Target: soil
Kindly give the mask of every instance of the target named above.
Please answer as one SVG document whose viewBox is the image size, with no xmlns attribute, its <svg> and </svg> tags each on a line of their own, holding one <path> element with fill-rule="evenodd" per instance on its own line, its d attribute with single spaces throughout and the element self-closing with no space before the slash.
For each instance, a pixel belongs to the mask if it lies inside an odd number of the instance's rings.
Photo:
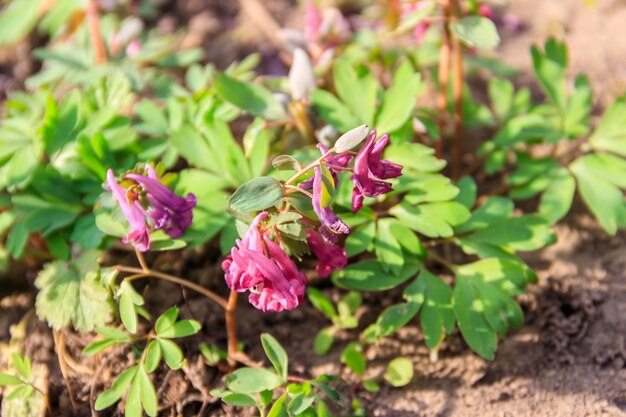
<svg viewBox="0 0 626 417">
<path fill-rule="evenodd" d="M 415 376 L 408 386 L 398 390 L 384 385 L 376 395 L 349 384 L 338 385 L 345 399 L 356 394 L 369 416 L 487 417 L 522 416 L 626 416 L 626 273 L 625 232 L 610 238 L 589 218 L 579 202 L 563 224 L 556 227 L 558 242 L 546 250 L 525 255 L 525 260 L 538 272 L 539 282 L 520 298 L 526 317 L 525 325 L 500 343 L 495 361 L 486 361 L 473 354 L 456 331 L 445 340 L 436 362 L 431 362 L 420 329 L 411 324 L 365 352 L 369 363 L 367 377 L 381 376 L 387 361 L 401 355 L 414 360 Z M 501 18 L 507 13 L 521 19 L 522 29 L 503 31 L 503 42 L 496 54 L 522 71 L 519 81 L 528 82 L 531 65 L 528 46 L 541 42 L 549 35 L 563 35 L 568 42 L 573 71 L 587 73 L 597 94 L 599 108 L 623 93 L 626 83 L 626 72 L 622 55 L 626 48 L 626 2 L 601 0 L 594 7 L 584 6 L 582 0 L 538 1 L 511 0 L 509 7 L 498 11 Z M 160 415 L 195 415 L 203 407 L 209 416 L 253 415 L 229 407 L 207 393 L 220 385 L 220 371 L 205 365 L 196 353 L 199 341 L 225 346 L 221 313 L 210 301 L 176 290 L 170 284 L 150 282 L 148 290 L 149 309 L 159 314 L 164 306 L 179 304 L 182 315 L 203 322 L 203 335 L 185 341 L 183 345 L 189 359 L 182 372 L 159 371 L 155 379 L 163 410 Z M 49 392 L 56 416 L 89 416 L 93 390 L 100 393 L 133 357 L 129 349 L 114 349 L 97 359 L 81 357 L 80 350 L 90 342 L 90 335 L 65 335 L 69 360 L 69 382 L 76 404 L 73 408 L 57 361 L 52 335 L 44 323 L 31 318 L 22 346 L 35 363 L 43 364 L 49 372 Z M 258 339 L 261 332 L 269 331 L 288 349 L 291 374 L 308 377 L 323 374 L 341 374 L 350 383 L 352 377 L 339 365 L 340 350 L 363 329 L 341 335 L 327 356 L 319 357 L 311 353 L 315 333 L 329 322 L 308 304 L 292 312 L 266 315 L 250 307 L 243 298 L 239 304 L 239 334 L 253 360 L 264 360 Z M 223 30 L 250 23 L 237 17 L 237 7 L 226 1 L 180 1 L 158 24 L 191 24 L 214 42 L 201 41 L 201 36 L 187 41 L 206 46 L 209 56 L 228 61 L 243 57 L 263 44 L 261 51 L 265 58 L 275 56 L 276 50 L 251 35 L 229 41 Z M 192 253 L 163 255 L 149 260 L 157 268 L 176 273 L 187 271 L 189 278 L 221 293 L 225 293 L 215 248 L 207 247 Z M 0 342 L 8 342 L 10 325 L 18 323 L 33 306 L 34 293 L 13 288 L 13 293 L 0 299 Z M 399 291 L 380 294 L 366 294 L 360 315 L 363 326 L 372 321 L 383 308 L 399 300 Z M 302 20 L 291 2 L 272 0 L 267 3 L 280 25 Z M 340 292 L 325 284 L 321 289 L 332 298 L 340 297 Z M 110 263 L 126 255 L 112 252 Z M 99 415 L 113 415 L 110 409 Z"/>
</svg>

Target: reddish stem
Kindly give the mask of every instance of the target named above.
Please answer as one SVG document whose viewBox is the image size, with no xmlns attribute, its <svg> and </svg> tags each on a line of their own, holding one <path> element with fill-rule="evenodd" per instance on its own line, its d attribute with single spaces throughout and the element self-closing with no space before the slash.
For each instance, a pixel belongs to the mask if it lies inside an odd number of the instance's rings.
<svg viewBox="0 0 626 417">
<path fill-rule="evenodd" d="M 439 140 L 435 144 L 435 153 L 438 158 L 443 157 L 443 142 L 445 138 L 445 131 L 447 115 L 447 97 L 450 66 L 451 45 L 450 36 L 450 32 L 447 24 L 443 24 L 443 42 L 440 49 L 439 67 L 438 74 L 439 87 L 438 98 L 438 105 L 439 115 L 438 122 Z M 450 8 L 447 0 L 443 6 L 445 16 L 448 17 L 450 13 Z"/>
<path fill-rule="evenodd" d="M 453 150 L 452 173 L 453 179 L 458 180 L 461 174 L 463 153 L 463 93 L 464 83 L 463 52 L 460 40 L 456 35 L 451 36 L 454 60 L 453 61 L 453 94 L 455 107 L 454 112 L 454 141 Z M 452 21 L 458 19 L 461 12 L 461 8 L 458 0 L 450 0 L 451 6 Z"/>
<path fill-rule="evenodd" d="M 86 6 L 85 12 L 90 36 L 94 50 L 96 64 L 105 64 L 107 61 L 107 54 L 106 49 L 100 29 L 99 20 L 98 7 L 97 0 L 90 0 Z"/>
<path fill-rule="evenodd" d="M 237 291 L 231 290 L 225 312 L 226 326 L 227 330 L 228 346 L 228 360 L 231 365 L 235 365 L 236 361 L 235 357 L 238 350 L 237 345 L 236 318 L 236 311 L 238 295 Z"/>
</svg>

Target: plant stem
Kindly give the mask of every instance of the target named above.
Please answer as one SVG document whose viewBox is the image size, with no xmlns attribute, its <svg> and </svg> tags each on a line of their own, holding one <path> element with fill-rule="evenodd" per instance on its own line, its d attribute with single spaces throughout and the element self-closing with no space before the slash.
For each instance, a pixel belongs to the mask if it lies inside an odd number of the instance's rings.
<svg viewBox="0 0 626 417">
<path fill-rule="evenodd" d="M 143 271 L 149 271 L 149 268 L 142 253 L 136 248 L 135 249 L 135 253 L 139 263 Z"/>
<path fill-rule="evenodd" d="M 114 267 L 120 271 L 136 274 L 125 279 L 128 281 L 149 277 L 157 278 L 189 288 L 209 298 L 219 304 L 222 308 L 227 309 L 227 302 L 224 298 L 201 286 L 176 276 L 156 271 L 150 269 L 144 270 L 139 268 L 129 267 L 121 265 L 118 265 Z"/>
<path fill-rule="evenodd" d="M 49 417 L 53 417 L 54 416 L 51 405 L 50 404 L 48 395 L 46 394 L 40 389 L 30 382 L 29 384 L 35 391 L 41 395 L 44 401 L 44 403 L 45 407 L 48 412 Z"/>
<path fill-rule="evenodd" d="M 90 36 L 95 55 L 95 60 L 96 64 L 105 64 L 107 61 L 107 53 L 100 29 L 99 17 L 97 0 L 89 0 L 86 6 L 85 11 Z"/>
<path fill-rule="evenodd" d="M 451 271 L 454 272 L 453 264 L 449 262 L 445 259 L 433 251 L 428 251 L 428 257 L 439 263 L 444 266 Z"/>
<path fill-rule="evenodd" d="M 310 198 L 312 199 L 313 197 L 313 195 L 309 192 L 297 186 L 289 185 L 285 185 L 285 187 L 288 191 L 291 190 L 300 192 L 306 195 Z"/>
<path fill-rule="evenodd" d="M 435 153 L 438 158 L 443 157 L 443 142 L 445 138 L 445 132 L 447 116 L 447 103 L 448 84 L 450 68 L 451 44 L 449 26 L 445 23 L 442 28 L 443 32 L 443 41 L 440 50 L 438 77 L 439 84 L 438 101 L 438 107 L 439 113 L 438 122 L 439 140 L 435 144 Z M 445 18 L 449 17 L 450 11 L 450 7 L 447 0 L 443 5 Z"/>
<path fill-rule="evenodd" d="M 453 78 L 454 82 L 453 87 L 454 107 L 454 139 L 452 169 L 452 176 L 454 180 L 458 180 L 461 173 L 463 153 L 463 96 L 464 82 L 463 51 L 462 46 L 459 38 L 448 30 L 448 33 L 452 41 L 453 54 L 454 58 L 453 63 Z M 450 0 L 452 21 L 453 22 L 459 18 L 461 11 L 459 0 Z"/>
<path fill-rule="evenodd" d="M 69 381 L 66 361 L 65 358 L 65 343 L 63 333 L 52 329 L 53 336 L 53 340 L 56 348 L 59 365 L 63 379 L 65 383 L 71 406 L 72 406 L 73 410 L 76 410 L 76 404 L 73 397 L 74 397 Z"/>
<path fill-rule="evenodd" d="M 236 316 L 235 318 L 237 304 L 238 294 L 235 290 L 231 290 L 226 308 L 226 316 L 225 314 L 227 332 L 228 346 L 227 348 L 228 352 L 228 360 L 231 365 L 234 365 L 236 361 L 234 357 L 238 351 L 237 346 L 236 321 Z"/>
<path fill-rule="evenodd" d="M 320 165 L 321 161 L 331 154 L 334 150 L 334 148 L 331 148 L 318 159 L 310 163 L 301 169 L 284 183 L 285 188 L 296 180 L 302 175 L 311 169 L 319 165 Z"/>
</svg>

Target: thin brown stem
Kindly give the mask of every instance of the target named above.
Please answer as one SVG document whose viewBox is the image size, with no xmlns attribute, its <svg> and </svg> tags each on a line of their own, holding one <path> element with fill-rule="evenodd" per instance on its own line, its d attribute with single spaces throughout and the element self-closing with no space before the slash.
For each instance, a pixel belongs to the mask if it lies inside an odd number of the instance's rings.
<svg viewBox="0 0 626 417">
<path fill-rule="evenodd" d="M 286 187 L 292 183 L 305 173 L 316 166 L 320 165 L 321 161 L 331 154 L 334 150 L 334 148 L 331 148 L 318 159 L 310 163 L 301 169 L 285 182 L 284 185 Z"/>
<path fill-rule="evenodd" d="M 105 64 L 107 61 L 107 54 L 106 49 L 100 28 L 100 26 L 97 0 L 89 0 L 86 6 L 85 11 L 90 36 L 93 49 L 94 47 L 95 60 L 96 64 Z"/>
<path fill-rule="evenodd" d="M 296 191 L 302 193 L 306 195 L 310 198 L 312 199 L 313 197 L 313 195 L 309 192 L 297 186 L 289 185 L 285 185 L 285 187 L 288 191 L 291 190 Z"/>
<path fill-rule="evenodd" d="M 438 263 L 444 266 L 451 271 L 455 272 L 454 271 L 453 265 L 445 259 L 433 251 L 428 251 L 428 257 L 432 259 Z"/>
<path fill-rule="evenodd" d="M 38 393 L 41 395 L 44 401 L 44 405 L 48 413 L 48 417 L 52 417 L 54 416 L 51 405 L 49 401 L 49 396 L 36 386 L 34 384 L 30 383 L 29 385 Z"/>
<path fill-rule="evenodd" d="M 462 46 L 459 38 L 455 35 L 449 33 L 451 40 L 454 59 L 452 68 L 453 76 L 454 120 L 454 139 L 452 165 L 452 176 L 454 180 L 458 180 L 461 174 L 463 153 L 463 96 L 464 82 L 463 51 Z M 461 12 L 461 8 L 458 0 L 450 0 L 452 21 L 458 19 Z"/>
<path fill-rule="evenodd" d="M 89 401 L 91 412 L 92 417 L 97 417 L 98 414 L 95 409 L 95 398 L 96 384 L 104 367 L 104 361 L 98 365 L 95 371 L 90 383 Z"/>
<path fill-rule="evenodd" d="M 180 285 L 191 289 L 203 295 L 219 304 L 222 308 L 227 309 L 227 302 L 224 298 L 201 286 L 176 276 L 152 270 L 151 269 L 145 270 L 139 268 L 129 267 L 121 265 L 114 267 L 120 271 L 132 273 L 135 274 L 125 279 L 128 281 L 132 281 L 138 279 L 149 277 L 160 279 Z"/>
<path fill-rule="evenodd" d="M 237 347 L 236 316 L 236 311 L 238 295 L 237 291 L 231 290 L 228 301 L 226 309 L 226 323 L 228 343 L 228 360 L 231 365 L 234 365 L 236 361 L 235 357 L 238 350 Z"/>
<path fill-rule="evenodd" d="M 66 354 L 65 349 L 65 343 L 63 333 L 53 330 L 53 339 L 55 344 L 57 355 L 58 360 L 61 372 L 63 378 L 65 383 L 72 408 L 76 411 L 76 405 L 70 383 L 68 374 L 67 365 L 65 357 Z"/>
<path fill-rule="evenodd" d="M 135 249 L 135 253 L 139 263 L 143 271 L 149 271 L 150 269 L 147 264 L 143 255 L 136 247 Z"/>
</svg>

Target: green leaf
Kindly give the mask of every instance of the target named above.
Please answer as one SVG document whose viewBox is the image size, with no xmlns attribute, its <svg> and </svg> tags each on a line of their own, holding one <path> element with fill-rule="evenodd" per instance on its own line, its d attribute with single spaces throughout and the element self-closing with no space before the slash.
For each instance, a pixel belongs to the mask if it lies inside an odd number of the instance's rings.
<svg viewBox="0 0 626 417">
<path fill-rule="evenodd" d="M 178 345 L 174 342 L 168 339 L 159 339 L 158 342 L 160 346 L 161 352 L 164 359 L 168 366 L 173 370 L 178 370 L 183 366 L 184 362 L 184 356 L 182 351 Z"/>
<path fill-rule="evenodd" d="M 214 366 L 218 364 L 221 359 L 226 359 L 226 352 L 221 351 L 215 344 L 208 345 L 205 343 L 199 343 L 199 349 L 201 353 L 204 357 L 206 361 L 209 365 Z"/>
<path fill-rule="evenodd" d="M 346 347 L 342 353 L 341 357 L 341 361 L 353 371 L 357 376 L 362 377 L 364 373 L 366 366 L 366 361 L 361 351 L 360 345 L 354 342 Z"/>
<path fill-rule="evenodd" d="M 116 340 L 108 339 L 103 339 L 94 342 L 84 348 L 82 352 L 84 356 L 89 357 L 94 355 L 104 350 L 109 347 L 113 346 L 122 342 Z"/>
<path fill-rule="evenodd" d="M 379 384 L 377 383 L 375 379 L 369 379 L 362 381 L 362 382 L 365 389 L 371 392 L 377 392 L 381 389 L 380 388 Z"/>
<path fill-rule="evenodd" d="M 437 158 L 434 154 L 434 149 L 419 143 L 405 143 L 395 144 L 391 143 L 387 148 L 385 152 L 385 157 L 390 160 L 403 166 L 405 170 L 403 175 L 409 174 L 413 172 L 418 173 L 432 173 L 440 171 L 446 165 L 445 161 Z"/>
<path fill-rule="evenodd" d="M 626 188 L 623 184 L 615 182 L 625 179 L 619 168 L 621 164 L 617 160 L 595 155 L 587 155 L 576 160 L 569 166 L 576 179 L 581 197 L 607 233 L 614 235 L 619 227 L 626 227 L 626 204 L 621 188 Z"/>
<path fill-rule="evenodd" d="M 187 241 L 180 239 L 166 239 L 162 240 L 152 240 L 150 248 L 151 251 L 161 251 L 174 250 L 181 249 L 187 246 Z M 162 231 L 157 231 L 156 234 Z"/>
<path fill-rule="evenodd" d="M 20 376 L 26 380 L 29 380 L 31 377 L 32 365 L 30 359 L 27 357 L 22 357 L 16 353 L 11 354 L 13 365 Z"/>
<path fill-rule="evenodd" d="M 153 340 L 146 346 L 145 363 L 145 368 L 146 372 L 150 373 L 154 372 L 157 368 L 160 362 L 161 358 L 161 350 L 159 342 L 157 340 Z"/>
<path fill-rule="evenodd" d="M 339 287 L 364 291 L 382 291 L 394 288 L 401 284 L 416 274 L 420 267 L 415 260 L 408 260 L 398 275 L 399 276 L 393 276 L 385 272 L 382 267 L 379 261 L 369 259 L 349 265 L 342 270 L 333 272 L 332 281 Z"/>
<path fill-rule="evenodd" d="M 507 219 L 513 214 L 514 204 L 509 198 L 496 196 L 491 196 L 486 200 L 484 204 L 475 210 L 467 221 L 455 229 L 458 234 L 482 229 L 493 223 Z"/>
<path fill-rule="evenodd" d="M 127 235 L 130 230 L 129 226 L 125 220 L 117 219 L 114 214 L 103 210 L 97 210 L 95 213 L 95 223 L 98 228 L 103 233 L 112 236 L 116 237 L 121 238 Z"/>
<path fill-rule="evenodd" d="M 223 175 L 219 169 L 220 166 L 215 158 L 217 158 L 207 141 L 198 131 L 191 126 L 186 124 L 171 133 L 171 142 L 175 149 L 191 164 L 197 167 L 203 168 L 218 175 Z"/>
<path fill-rule="evenodd" d="M 326 354 L 330 349 L 334 341 L 334 335 L 336 331 L 335 327 L 330 326 L 320 330 L 316 335 L 314 342 L 314 351 L 316 354 L 321 356 Z"/>
<path fill-rule="evenodd" d="M 323 313 L 332 320 L 334 320 L 337 318 L 337 314 L 334 308 L 333 304 L 322 292 L 317 289 L 312 287 L 307 287 L 307 295 L 313 306 Z"/>
<path fill-rule="evenodd" d="M 298 160 L 293 157 L 289 155 L 279 155 L 272 160 L 272 166 L 279 170 L 290 170 L 297 171 L 301 169 L 301 165 Z"/>
<path fill-rule="evenodd" d="M 158 403 L 156 391 L 154 386 L 152 382 L 144 369 L 140 367 L 135 378 L 139 386 L 141 403 L 147 415 L 153 417 L 157 415 L 158 409 Z"/>
<path fill-rule="evenodd" d="M 177 307 L 173 306 L 166 311 L 156 320 L 154 328 L 158 336 L 162 336 L 161 333 L 167 330 L 173 326 L 176 321 L 178 317 L 179 311 Z"/>
<path fill-rule="evenodd" d="M 470 347 L 482 356 L 488 359 L 493 359 L 497 344 L 497 336 L 504 336 L 509 328 L 522 326 L 523 318 L 522 310 L 511 296 L 522 293 L 527 283 L 531 278 L 522 264 L 512 261 L 495 258 L 491 258 L 456 267 L 457 283 L 454 292 L 454 311 L 464 338 Z"/>
<path fill-rule="evenodd" d="M 70 239 L 72 243 L 76 243 L 85 249 L 96 249 L 102 241 L 104 235 L 98 227 L 97 227 L 94 213 L 87 213 L 76 220 Z"/>
<path fill-rule="evenodd" d="M 195 334 L 199 332 L 202 327 L 200 323 L 194 320 L 184 320 L 177 322 L 173 325 L 159 334 L 160 337 L 167 338 L 180 338 L 190 336 Z"/>
<path fill-rule="evenodd" d="M 134 378 L 130 386 L 130 388 L 126 397 L 126 401 L 124 413 L 125 417 L 142 417 L 141 392 L 141 386 L 139 382 L 138 378 Z"/>
<path fill-rule="evenodd" d="M 437 348 L 445 336 L 445 332 L 450 333 L 454 327 L 454 314 L 452 310 L 452 290 L 448 284 L 425 269 L 422 269 L 417 279 L 406 288 L 404 292 L 404 297 L 411 303 L 422 305 L 422 310 L 420 318 L 420 323 L 424 334 L 426 345 L 431 349 Z"/>
<path fill-rule="evenodd" d="M 345 105 L 331 93 L 324 90 L 319 89 L 313 91 L 311 94 L 311 99 L 313 104 L 320 114 L 323 120 L 336 128 L 339 132 L 347 132 L 355 126 L 359 124 L 359 120 L 352 114 L 349 108 Z"/>
<path fill-rule="evenodd" d="M 376 80 L 369 70 L 363 65 L 359 65 L 355 68 L 352 61 L 345 59 L 338 59 L 333 68 L 333 78 L 336 89 L 340 98 L 350 109 L 352 114 L 356 115 L 360 122 L 373 126 L 374 118 L 376 107 L 376 102 L 379 86 Z M 350 128 L 354 127 L 354 123 Z"/>
<path fill-rule="evenodd" d="M 488 226 L 478 230 L 470 237 L 472 241 L 482 243 L 503 247 L 516 251 L 530 251 L 539 249 L 555 242 L 555 237 L 554 233 L 550 228 L 550 223 L 545 219 L 538 215 L 524 215 L 522 216 L 510 218 L 492 223 Z"/>
<path fill-rule="evenodd" d="M 94 271 L 82 271 L 73 263 L 57 261 L 47 264 L 37 277 L 35 284 L 40 291 L 37 295 L 36 304 L 37 315 L 46 320 L 54 329 L 58 330 L 72 322 L 75 329 L 82 331 L 91 331 L 97 326 L 102 326 L 110 320 L 112 313 L 108 292 L 98 279 L 98 273 Z"/>
<path fill-rule="evenodd" d="M 413 206 L 405 200 L 402 203 L 393 207 L 390 211 L 403 225 L 412 229 L 429 237 L 449 237 L 454 234 L 453 227 L 462 224 L 470 218 L 471 214 L 467 208 L 461 204 L 453 201 L 428 203 Z"/>
<path fill-rule="evenodd" d="M 459 193 L 455 200 L 463 205 L 468 209 L 471 209 L 475 203 L 476 199 L 477 187 L 476 183 L 472 177 L 468 176 L 463 176 L 459 181 L 457 185 L 459 189 Z"/>
<path fill-rule="evenodd" d="M 261 336 L 261 341 L 265 352 L 268 358 L 276 370 L 276 371 L 286 383 L 288 374 L 288 356 L 284 349 L 274 337 L 268 333 L 263 333 Z"/>
<path fill-rule="evenodd" d="M 313 403 L 315 399 L 314 395 L 302 393 L 299 393 L 291 399 L 288 405 L 287 409 L 289 416 L 298 416 L 305 412 Z"/>
<path fill-rule="evenodd" d="M 143 297 L 135 291 L 131 284 L 126 281 L 123 281 L 120 286 L 120 294 L 118 302 L 121 321 L 128 331 L 133 334 L 137 332 L 137 315 L 136 306 L 140 306 L 144 304 Z"/>
<path fill-rule="evenodd" d="M 417 96 L 423 88 L 421 76 L 413 67 L 409 61 L 405 60 L 400 65 L 394 75 L 393 85 L 384 93 L 381 105 L 376 118 L 375 126 L 378 132 L 387 133 L 395 131 L 405 124 L 410 117 L 414 107 Z"/>
<path fill-rule="evenodd" d="M 0 13 L 0 45 L 5 46 L 16 43 L 26 37 L 35 27 L 40 14 L 40 4 L 42 0 L 17 0 L 7 4 Z"/>
<path fill-rule="evenodd" d="M 20 385 L 24 383 L 21 379 L 15 376 L 6 373 L 0 372 L 0 385 L 5 386 L 16 385 Z"/>
<path fill-rule="evenodd" d="M 402 248 L 405 251 L 409 254 L 413 255 L 420 259 L 425 259 L 427 255 L 427 251 L 415 233 L 410 229 L 402 224 L 398 221 L 393 221 L 390 228 L 391 232 L 395 237 Z"/>
<path fill-rule="evenodd" d="M 221 398 L 222 400 L 228 404 L 238 407 L 256 407 L 257 403 L 255 399 L 249 395 L 241 393 L 230 393 Z"/>
<path fill-rule="evenodd" d="M 264 407 L 266 407 L 273 402 L 273 390 L 267 390 L 260 393 L 259 392 L 259 396 L 260 404 Z"/>
<path fill-rule="evenodd" d="M 5 399 L 8 401 L 11 401 L 20 398 L 26 398 L 30 397 L 34 390 L 32 386 L 30 385 L 21 385 L 12 390 L 10 394 L 7 395 Z"/>
<path fill-rule="evenodd" d="M 354 230 L 348 235 L 345 245 L 345 249 L 349 257 L 355 256 L 364 252 L 371 246 L 375 236 L 376 230 L 376 222 L 368 222 Z"/>
<path fill-rule="evenodd" d="M 546 117 L 538 114 L 531 113 L 529 114 L 520 114 L 509 119 L 506 123 L 496 134 L 493 139 L 492 143 L 502 148 L 509 148 L 518 143 L 528 143 L 540 141 L 546 142 L 550 142 L 553 138 L 560 139 L 560 133 L 555 131 L 554 127 Z M 491 163 L 496 165 L 493 169 L 497 170 L 499 164 L 503 164 L 506 154 L 502 154 L 497 156 L 499 160 Z"/>
<path fill-rule="evenodd" d="M 285 392 L 275 401 L 267 415 L 267 417 L 288 417 L 287 410 L 285 404 L 288 394 Z"/>
<path fill-rule="evenodd" d="M 228 201 L 229 206 L 234 210 L 241 212 L 249 212 L 261 210 L 270 207 L 278 202 L 283 196 L 283 189 L 280 182 L 274 178 L 270 177 L 258 177 L 243 184 L 232 194 Z"/>
<path fill-rule="evenodd" d="M 377 329 L 376 333 L 380 336 L 389 336 L 413 319 L 421 307 L 421 303 L 413 302 L 409 302 L 405 303 L 402 303 L 390 306 L 385 309 L 378 318 L 376 324 Z"/>
<path fill-rule="evenodd" d="M 405 261 L 401 245 L 396 238 L 392 230 L 392 225 L 397 222 L 395 219 L 389 218 L 378 219 L 377 226 L 377 231 L 375 249 L 377 257 L 381 262 L 380 265 L 385 272 L 391 272 L 395 275 L 399 275 L 402 270 Z"/>
<path fill-rule="evenodd" d="M 462 335 L 470 348 L 485 358 L 491 360 L 495 357 L 495 353 L 497 346 L 497 337 L 496 333 L 489 325 L 484 315 L 485 307 L 476 290 L 470 283 L 469 279 L 460 276 L 454 290 L 454 309 Z"/>
<path fill-rule="evenodd" d="M 462 40 L 467 45 L 480 48 L 491 49 L 495 48 L 500 43 L 500 38 L 496 26 L 492 20 L 482 16 L 466 16 L 457 21 L 453 22 L 450 26 L 451 31 Z"/>
<path fill-rule="evenodd" d="M 282 379 L 276 374 L 264 368 L 241 368 L 226 377 L 225 382 L 227 387 L 233 392 L 246 394 L 255 393 L 267 390 L 272 390 L 282 385 Z"/>
<path fill-rule="evenodd" d="M 531 50 L 535 74 L 539 80 L 544 90 L 550 99 L 561 111 L 565 111 L 567 100 L 567 80 L 566 80 L 568 60 L 568 55 L 567 46 L 551 37 L 545 44 L 543 53 L 537 46 L 533 46 Z"/>
<path fill-rule="evenodd" d="M 138 371 L 139 366 L 133 366 L 120 374 L 113 383 L 111 389 L 105 391 L 99 395 L 95 402 L 94 408 L 97 411 L 107 408 L 120 400 L 127 388 L 133 380 Z"/>
<path fill-rule="evenodd" d="M 270 144 L 276 135 L 272 130 L 265 127 L 265 121 L 260 118 L 256 118 L 246 131 L 243 137 L 243 144 L 245 152 L 245 157 L 248 163 L 250 171 L 250 179 L 259 176 L 266 170 L 266 165 L 270 150 Z"/>
<path fill-rule="evenodd" d="M 286 118 L 285 110 L 281 103 L 274 97 L 270 91 L 259 85 L 243 82 L 235 79 L 223 73 L 219 73 L 215 77 L 213 81 L 215 87 L 220 95 L 226 100 L 234 105 L 251 114 L 257 116 L 261 116 L 267 119 L 274 120 L 282 120 Z"/>
<path fill-rule="evenodd" d="M 614 102 L 604 113 L 600 122 L 590 138 L 589 143 L 593 149 L 612 152 L 620 155 L 626 157 L 626 97 L 622 97 Z"/>
<path fill-rule="evenodd" d="M 491 78 L 488 85 L 488 91 L 493 110 L 500 122 L 505 122 L 510 115 L 515 93 L 513 83 L 509 80 L 497 78 Z"/>
<path fill-rule="evenodd" d="M 352 149 L 361 143 L 367 136 L 369 131 L 369 127 L 365 124 L 354 128 L 345 133 L 337 139 L 334 148 L 336 153 L 342 153 L 348 151 Z"/>
<path fill-rule="evenodd" d="M 392 360 L 388 365 L 383 378 L 391 385 L 395 387 L 401 387 L 410 383 L 414 373 L 414 366 L 412 361 L 407 358 L 400 357 Z"/>
<path fill-rule="evenodd" d="M 345 310 L 347 314 L 355 314 L 358 309 L 362 304 L 362 296 L 360 292 L 355 291 L 351 291 L 341 298 L 338 304 L 339 310 Z"/>
<path fill-rule="evenodd" d="M 548 220 L 549 224 L 554 224 L 563 218 L 569 211 L 572 204 L 576 188 L 576 183 L 574 178 L 566 169 L 562 169 L 560 176 L 551 181 L 550 184 L 542 195 L 540 201 L 538 211 L 541 216 Z"/>
</svg>

